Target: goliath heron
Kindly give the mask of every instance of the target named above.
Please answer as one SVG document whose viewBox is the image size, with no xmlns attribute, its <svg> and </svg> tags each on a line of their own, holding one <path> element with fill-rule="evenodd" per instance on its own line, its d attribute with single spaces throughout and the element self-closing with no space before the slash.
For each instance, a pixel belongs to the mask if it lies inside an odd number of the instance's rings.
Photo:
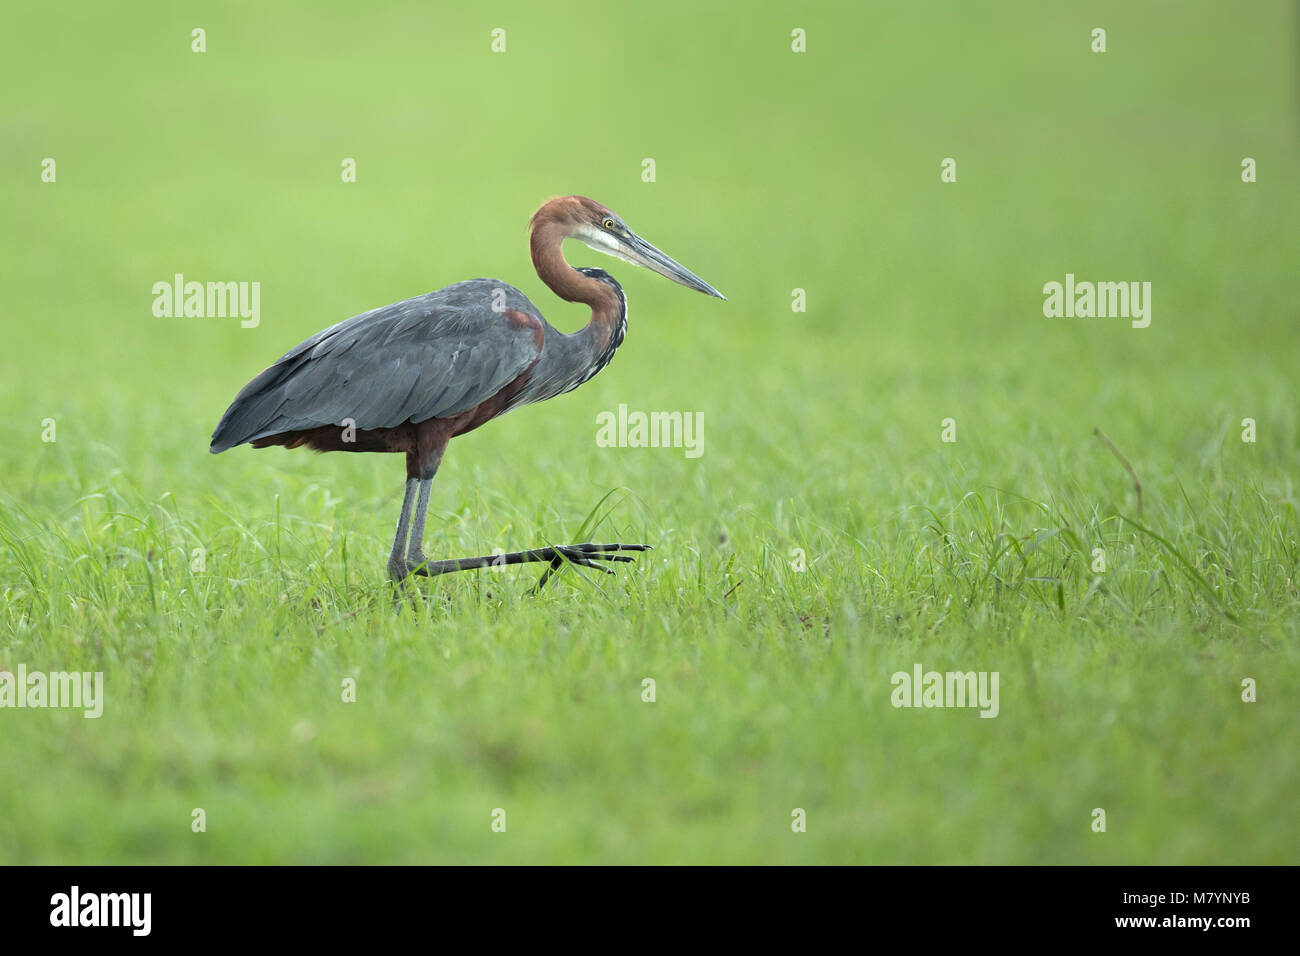
<svg viewBox="0 0 1300 956">
<path fill-rule="evenodd" d="M 471 558 L 428 560 L 422 548 L 431 485 L 449 441 L 517 407 L 566 393 L 590 379 L 609 363 L 625 335 L 628 303 L 620 285 L 603 269 L 569 267 L 560 248 L 570 236 L 601 252 L 654 271 L 678 283 L 722 299 L 716 289 L 628 229 L 621 217 L 589 198 L 568 195 L 543 203 L 530 222 L 530 253 L 537 275 L 559 298 L 591 307 L 588 325 L 574 334 L 559 333 L 517 288 L 488 278 L 470 280 L 358 315 L 314 335 L 287 353 L 241 389 L 213 432 L 210 451 L 216 454 L 237 445 L 307 447 L 320 451 L 391 452 L 406 454 L 405 493 L 388 566 L 389 576 L 399 583 L 412 574 L 435 575 L 493 565 L 550 562 L 541 582 L 564 561 L 609 571 L 600 561 L 633 561 L 625 552 L 645 551 L 647 545 L 587 543 Z"/>
</svg>

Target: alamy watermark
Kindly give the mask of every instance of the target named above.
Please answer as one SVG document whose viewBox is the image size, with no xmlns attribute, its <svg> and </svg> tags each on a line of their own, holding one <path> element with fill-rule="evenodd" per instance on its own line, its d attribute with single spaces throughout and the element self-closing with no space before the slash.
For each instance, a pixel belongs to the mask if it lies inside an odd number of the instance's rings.
<svg viewBox="0 0 1300 956">
<path fill-rule="evenodd" d="M 1076 281 L 1074 274 L 1068 273 L 1064 283 L 1050 281 L 1043 286 L 1044 301 L 1043 313 L 1046 317 L 1087 318 L 1130 318 L 1132 328 L 1147 328 L 1151 322 L 1151 282 L 1106 282 Z"/>
<path fill-rule="evenodd" d="M 242 328 L 256 328 L 260 322 L 260 281 L 241 281 L 213 282 L 185 281 L 183 274 L 177 273 L 170 282 L 160 281 L 153 284 L 153 316 L 161 318 L 186 317 L 211 318 L 240 317 Z"/>
<path fill-rule="evenodd" d="M 999 712 L 999 672 L 925 672 L 921 664 L 916 663 L 911 673 L 900 671 L 891 675 L 891 683 L 894 687 L 890 701 L 895 708 L 915 707 L 934 708 L 948 708 L 979 707 L 981 718 L 995 718 Z"/>
<path fill-rule="evenodd" d="M 50 925 L 54 927 L 129 927 L 135 937 L 148 936 L 151 931 L 151 893 L 104 893 L 82 892 L 79 886 L 73 884 L 68 893 L 56 893 L 51 898 Z"/>
<path fill-rule="evenodd" d="M 617 411 L 602 411 L 596 415 L 596 443 L 598 447 L 639 448 L 682 448 L 686 458 L 699 458 L 703 453 L 704 412 L 629 411 L 627 404 L 619 404 Z"/>
<path fill-rule="evenodd" d="M 83 709 L 85 719 L 102 717 L 104 701 L 102 672 L 54 672 L 28 671 L 25 664 L 19 664 L 16 673 L 0 670 L 0 708 L 62 708 Z"/>
</svg>

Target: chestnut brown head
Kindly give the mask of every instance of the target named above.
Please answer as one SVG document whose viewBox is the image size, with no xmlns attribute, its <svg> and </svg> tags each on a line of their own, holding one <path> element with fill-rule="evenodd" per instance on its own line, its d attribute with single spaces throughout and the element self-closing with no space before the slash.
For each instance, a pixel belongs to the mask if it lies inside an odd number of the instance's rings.
<svg viewBox="0 0 1300 956">
<path fill-rule="evenodd" d="M 638 266 L 645 267 L 678 283 L 724 300 L 725 296 L 698 276 L 631 231 L 616 213 L 592 199 L 576 195 L 555 198 L 544 203 L 533 216 L 530 225 L 534 233 L 543 226 L 558 229 L 563 237 L 578 239 L 595 250 Z"/>
</svg>

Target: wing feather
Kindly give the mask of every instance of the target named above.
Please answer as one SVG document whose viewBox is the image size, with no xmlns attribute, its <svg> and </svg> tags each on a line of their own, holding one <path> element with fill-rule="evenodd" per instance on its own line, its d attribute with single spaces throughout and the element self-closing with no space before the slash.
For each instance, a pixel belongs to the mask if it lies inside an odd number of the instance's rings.
<svg viewBox="0 0 1300 956">
<path fill-rule="evenodd" d="M 532 329 L 511 321 L 503 312 L 492 309 L 504 293 L 504 308 L 541 318 L 532 303 L 516 289 L 495 279 L 472 280 L 358 315 L 321 332 L 296 346 L 242 389 L 214 431 L 211 447 L 213 453 L 270 435 L 353 422 L 358 429 L 391 428 L 401 424 L 454 415 L 474 407 L 500 391 L 537 361 L 541 352 Z"/>
</svg>

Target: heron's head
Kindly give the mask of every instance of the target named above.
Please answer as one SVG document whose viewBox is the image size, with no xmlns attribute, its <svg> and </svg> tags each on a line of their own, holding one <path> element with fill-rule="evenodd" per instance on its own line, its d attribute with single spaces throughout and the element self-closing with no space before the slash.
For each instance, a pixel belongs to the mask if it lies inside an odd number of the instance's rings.
<svg viewBox="0 0 1300 956">
<path fill-rule="evenodd" d="M 554 223 L 562 229 L 564 236 L 578 239 L 593 249 L 635 265 L 647 268 L 680 284 L 724 300 L 725 296 L 701 278 L 631 231 L 617 214 L 591 199 L 579 196 L 567 196 L 547 201 L 532 218 L 533 229 L 543 223 Z"/>
</svg>

